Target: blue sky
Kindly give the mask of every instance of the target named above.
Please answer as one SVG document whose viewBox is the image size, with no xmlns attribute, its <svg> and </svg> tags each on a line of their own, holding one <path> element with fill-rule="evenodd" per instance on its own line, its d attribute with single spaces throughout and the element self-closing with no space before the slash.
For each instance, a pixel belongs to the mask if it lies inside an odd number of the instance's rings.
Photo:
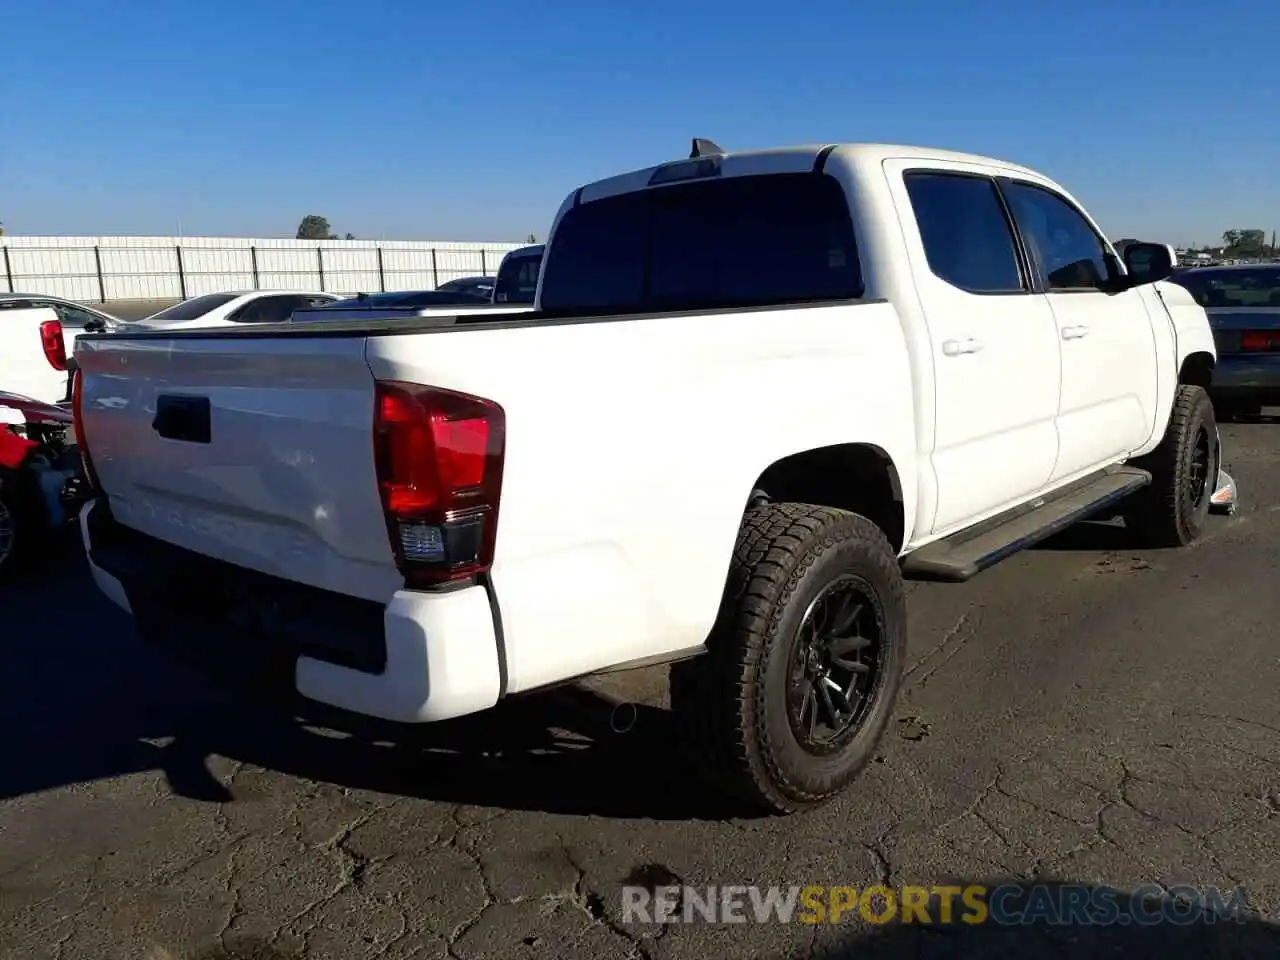
<svg viewBox="0 0 1280 960">
<path fill-rule="evenodd" d="M 728 148 L 852 140 L 917 143 L 996 155 L 1041 169 L 1073 190 L 1113 237 L 1137 234 L 1178 243 L 1215 239 L 1227 228 L 1280 229 L 1280 74 L 1275 64 L 1280 5 L 1252 0 L 1227 6 L 1177 0 L 1082 0 L 1060 5 L 1000 0 L 899 2 L 586 3 L 581 0 L 393 3 L 388 0 L 167 0 L 13 2 L 2 15 L 6 39 L 0 82 L 0 216 L 9 234 L 153 234 L 289 236 L 307 212 L 327 216 L 335 230 L 367 238 L 509 240 L 544 235 L 564 194 L 594 178 L 685 155 L 691 136 L 708 136 Z"/>
</svg>

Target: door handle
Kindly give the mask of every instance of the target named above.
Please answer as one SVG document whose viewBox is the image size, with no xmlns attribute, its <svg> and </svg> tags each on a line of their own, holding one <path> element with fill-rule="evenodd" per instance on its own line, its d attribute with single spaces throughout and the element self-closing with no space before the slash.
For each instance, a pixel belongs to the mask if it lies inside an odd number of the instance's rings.
<svg viewBox="0 0 1280 960">
<path fill-rule="evenodd" d="M 1082 325 L 1076 325 L 1072 326 L 1065 326 L 1061 328 L 1061 335 L 1063 340 L 1078 339 L 1087 336 L 1089 332 L 1089 327 Z"/>
<path fill-rule="evenodd" d="M 952 357 L 964 354 L 970 354 L 979 352 L 983 347 L 982 342 L 972 338 L 961 340 L 947 340 L 942 343 L 942 350 L 944 355 Z"/>
</svg>

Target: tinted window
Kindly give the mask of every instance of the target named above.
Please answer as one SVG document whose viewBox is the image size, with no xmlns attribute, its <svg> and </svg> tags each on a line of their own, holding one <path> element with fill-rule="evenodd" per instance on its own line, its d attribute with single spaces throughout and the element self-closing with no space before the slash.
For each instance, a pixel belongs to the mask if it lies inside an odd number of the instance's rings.
<svg viewBox="0 0 1280 960">
<path fill-rule="evenodd" d="M 1037 258 L 1045 275 L 1050 290 L 1097 290 L 1111 277 L 1103 243 L 1091 226 L 1073 206 L 1060 196 L 1042 188 L 1020 183 L 1008 185 L 1007 193 L 1014 216 L 1032 256 Z"/>
<path fill-rule="evenodd" d="M 147 319 L 148 325 L 160 322 L 183 322 L 197 319 L 212 310 L 222 306 L 242 295 L 237 293 L 218 293 L 195 297 L 165 309 Z"/>
<path fill-rule="evenodd" d="M 1010 292 L 1024 290 L 1011 228 L 993 180 L 979 177 L 932 173 L 912 173 L 904 178 L 930 269 L 939 278 L 963 290 L 978 293 Z"/>
<path fill-rule="evenodd" d="M 105 318 L 90 311 L 64 303 L 55 302 L 50 305 L 58 314 L 60 321 L 64 327 L 83 328 L 86 324 L 105 323 Z"/>
<path fill-rule="evenodd" d="M 542 253 L 517 257 L 506 257 L 500 267 L 496 283 L 494 301 L 502 303 L 531 304 L 535 301 L 538 274 L 542 260 Z"/>
<path fill-rule="evenodd" d="M 486 297 L 493 291 L 494 279 L 486 277 L 471 277 L 449 281 L 435 288 L 440 292 L 453 292 L 470 294 L 474 296 Z"/>
<path fill-rule="evenodd" d="M 238 323 L 282 323 L 289 319 L 293 311 L 307 306 L 306 298 L 295 295 L 261 296 L 235 311 L 229 319 Z"/>
<path fill-rule="evenodd" d="M 699 181 L 587 202 L 564 214 L 548 251 L 541 298 L 542 308 L 551 311 L 616 311 L 711 308 L 856 298 L 862 296 L 863 286 L 847 204 L 841 186 L 831 177 L 807 173 L 766 175 Z"/>
<path fill-rule="evenodd" d="M 1265 268 L 1194 270 L 1174 275 L 1170 279 L 1186 288 L 1203 307 L 1233 307 L 1280 306 L 1280 267 Z"/>
</svg>

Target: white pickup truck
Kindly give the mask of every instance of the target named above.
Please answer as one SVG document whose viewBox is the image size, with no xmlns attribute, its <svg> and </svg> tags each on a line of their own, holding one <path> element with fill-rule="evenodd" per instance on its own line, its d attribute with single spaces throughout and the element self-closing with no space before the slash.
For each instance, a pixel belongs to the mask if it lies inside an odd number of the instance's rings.
<svg viewBox="0 0 1280 960">
<path fill-rule="evenodd" d="M 135 617 L 143 635 L 279 680 L 309 700 L 391 721 L 423 723 L 481 711 L 508 697 L 604 671 L 671 661 L 672 701 L 716 782 L 768 811 L 794 812 L 838 793 L 868 760 L 890 717 L 906 655 L 905 576 L 961 580 L 1081 517 L 1122 513 L 1141 543 L 1177 547 L 1200 536 L 1216 491 L 1220 450 L 1208 385 L 1216 356 L 1205 312 L 1158 281 L 1170 268 L 1159 245 L 1130 245 L 1131 272 L 1071 194 L 1037 172 L 994 159 L 909 146 L 835 145 L 730 153 L 696 140 L 692 156 L 575 189 L 554 220 L 531 314 L 345 320 L 211 331 L 80 336 L 74 399 L 81 444 L 100 496 L 80 514 L 84 540 L 98 587 Z"/>
</svg>

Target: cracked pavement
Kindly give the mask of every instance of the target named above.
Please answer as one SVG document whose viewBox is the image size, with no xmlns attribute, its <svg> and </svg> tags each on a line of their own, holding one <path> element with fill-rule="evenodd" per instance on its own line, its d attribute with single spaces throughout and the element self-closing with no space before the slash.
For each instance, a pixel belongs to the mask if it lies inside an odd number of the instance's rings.
<svg viewBox="0 0 1280 960">
<path fill-rule="evenodd" d="M 77 561 L 64 574 L 5 588 L 0 709 L 7 735 L 0 772 L 0 957 L 4 960 L 189 960 L 637 958 L 644 960 L 954 956 L 1278 956 L 1280 943 L 1280 640 L 1275 629 L 1280 558 L 1280 421 L 1225 426 L 1226 457 L 1245 498 L 1239 517 L 1213 520 L 1208 538 L 1187 551 L 1132 551 L 1118 529 L 1086 523 L 964 584 L 911 587 L 911 660 L 897 714 L 877 758 L 847 796 L 813 813 L 787 819 L 731 819 L 717 799 L 693 787 L 664 711 L 665 673 L 647 670 L 519 701 L 486 715 L 388 738 L 385 730 L 336 730 L 290 718 L 140 646 L 128 622 L 97 596 Z M 980 882 L 998 879 L 1059 880 L 1130 890 L 1147 883 L 1245 886 L 1258 920 L 1238 927 L 931 930 L 789 925 L 623 925 L 621 884 L 834 884 Z M 612 699 L 638 703 L 634 727 L 620 734 L 609 725 Z"/>
</svg>

